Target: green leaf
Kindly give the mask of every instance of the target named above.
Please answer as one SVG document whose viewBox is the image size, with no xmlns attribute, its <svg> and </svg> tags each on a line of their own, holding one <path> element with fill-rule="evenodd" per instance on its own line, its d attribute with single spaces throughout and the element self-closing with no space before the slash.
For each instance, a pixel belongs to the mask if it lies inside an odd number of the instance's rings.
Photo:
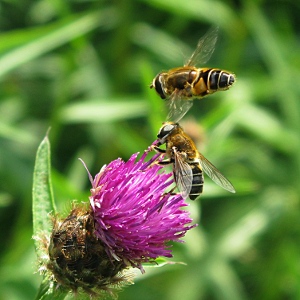
<svg viewBox="0 0 300 300">
<path fill-rule="evenodd" d="M 141 0 L 158 9 L 166 11 L 170 13 L 178 14 L 181 18 L 185 17 L 190 18 L 196 20 L 201 20 L 201 22 L 210 22 L 214 24 L 218 23 L 222 27 L 229 29 L 229 24 L 234 27 L 240 24 L 238 17 L 235 12 L 232 8 L 221 1 L 213 1 L 203 0 L 177 1 L 167 0 L 163 1 L 155 0 Z M 215 17 L 218 16 L 218 18 Z"/>
<path fill-rule="evenodd" d="M 3 55 L 0 59 L 0 76 L 2 76 L 23 64 L 57 48 L 101 26 L 107 26 L 115 21 L 115 12 L 108 9 L 106 10 L 89 12 L 81 16 L 75 16 L 70 19 L 60 21 L 50 26 L 46 26 L 40 30 L 33 29 L 31 33 L 27 28 L 23 35 L 18 32 L 4 35 L 0 35 L 1 45 L 11 45 L 11 41 L 17 38 L 20 43 L 13 49 Z M 31 40 L 27 40 L 26 38 L 31 37 Z M 0 51 L 4 48 L 0 46 Z"/>
<path fill-rule="evenodd" d="M 69 292 L 60 288 L 57 288 L 56 284 L 50 281 L 48 280 L 50 279 L 45 278 L 41 284 L 37 295 L 35 299 L 38 300 L 50 300 L 52 299 L 61 300 L 65 299 Z"/>
<path fill-rule="evenodd" d="M 50 174 L 50 144 L 47 135 L 41 143 L 39 147 L 37 152 L 34 170 L 33 185 L 33 201 L 32 205 L 33 215 L 33 234 L 36 238 L 41 232 L 46 233 L 51 233 L 51 227 L 52 227 L 49 216 L 49 212 L 55 213 L 56 211 L 53 195 Z M 35 239 L 35 244 L 38 257 L 42 255 L 39 245 L 39 239 Z"/>
<path fill-rule="evenodd" d="M 153 262 L 143 263 L 143 266 L 148 267 L 162 267 L 166 265 L 173 265 L 177 264 L 186 265 L 186 263 L 182 262 L 178 262 L 170 261 L 163 257 L 159 257 Z"/>
<path fill-rule="evenodd" d="M 146 101 L 138 100 L 134 97 L 126 99 L 124 97 L 122 102 L 117 99 L 112 99 L 108 102 L 109 101 L 102 102 L 101 100 L 93 101 L 86 101 L 68 105 L 61 110 L 59 116 L 62 122 L 69 123 L 81 123 L 85 122 L 92 123 L 100 123 L 118 121 L 126 119 L 135 118 L 140 117 L 146 115 L 148 111 Z"/>
</svg>

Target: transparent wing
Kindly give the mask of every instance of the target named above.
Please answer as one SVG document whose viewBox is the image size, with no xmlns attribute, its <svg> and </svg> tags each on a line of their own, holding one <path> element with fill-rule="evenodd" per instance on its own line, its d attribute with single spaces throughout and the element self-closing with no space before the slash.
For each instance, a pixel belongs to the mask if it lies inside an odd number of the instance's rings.
<svg viewBox="0 0 300 300">
<path fill-rule="evenodd" d="M 185 159 L 182 154 L 181 154 L 173 148 L 174 154 L 175 163 L 174 168 L 174 173 L 175 181 L 177 185 L 177 187 L 181 193 L 183 198 L 185 199 L 188 197 L 192 187 L 193 175 L 192 170 L 190 166 L 185 160 Z"/>
<path fill-rule="evenodd" d="M 182 98 L 179 90 L 177 90 L 173 92 L 173 93 L 167 101 L 167 104 L 169 112 L 167 117 L 167 121 L 171 121 L 176 123 L 180 121 L 183 117 L 189 110 L 192 106 L 193 105 L 193 101 L 191 100 L 187 100 Z"/>
<path fill-rule="evenodd" d="M 196 49 L 190 58 L 185 65 L 186 66 L 197 66 L 197 65 L 206 63 L 210 58 L 214 50 L 218 35 L 218 27 L 212 27 L 199 41 Z"/>
<path fill-rule="evenodd" d="M 201 154 L 199 152 L 200 158 L 200 163 L 202 168 L 207 175 L 217 184 L 228 191 L 234 193 L 236 192 L 233 186 L 229 180 L 222 174 L 221 173 L 216 167 Z"/>
</svg>

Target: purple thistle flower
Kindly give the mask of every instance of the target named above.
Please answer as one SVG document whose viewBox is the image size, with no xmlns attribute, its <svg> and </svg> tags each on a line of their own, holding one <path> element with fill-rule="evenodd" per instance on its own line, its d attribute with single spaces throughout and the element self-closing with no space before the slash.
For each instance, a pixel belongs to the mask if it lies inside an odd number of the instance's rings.
<svg viewBox="0 0 300 300">
<path fill-rule="evenodd" d="M 109 256 L 118 261 L 127 261 L 128 265 L 139 268 L 143 273 L 142 263 L 150 261 L 160 256 L 172 257 L 169 241 L 182 242 L 182 238 L 188 230 L 197 225 L 187 225 L 192 222 L 188 212 L 180 208 L 187 206 L 180 194 L 172 194 L 164 192 L 173 182 L 172 173 L 159 172 L 163 166 L 152 164 L 160 155 L 156 155 L 148 162 L 144 162 L 148 152 L 147 150 L 140 159 L 136 161 L 138 153 L 134 154 L 126 163 L 120 159 L 115 160 L 103 167 L 94 179 L 89 175 L 92 185 L 90 203 L 94 214 L 95 234 L 103 243 Z"/>
<path fill-rule="evenodd" d="M 186 204 L 180 194 L 174 194 L 167 192 L 174 181 L 171 173 L 167 174 L 161 171 L 162 166 L 155 163 L 161 159 L 160 153 L 155 155 L 149 162 L 144 161 L 151 147 L 148 149 L 138 161 L 136 153 L 126 162 L 118 159 L 103 167 L 93 180 L 88 170 L 89 177 L 92 184 L 90 203 L 74 204 L 72 209 L 65 219 L 57 215 L 52 217 L 53 227 L 50 237 L 42 236 L 42 250 L 46 254 L 40 262 L 41 266 L 40 270 L 59 288 L 65 291 L 71 291 L 77 294 L 83 292 L 88 293 L 91 298 L 107 294 L 114 296 L 121 287 L 132 283 L 133 276 L 128 272 L 131 267 L 137 267 L 143 272 L 142 262 L 153 262 L 158 256 L 172 257 L 169 241 L 175 241 L 180 242 L 185 233 L 197 225 L 191 225 L 192 220 L 188 212 L 182 209 Z"/>
</svg>

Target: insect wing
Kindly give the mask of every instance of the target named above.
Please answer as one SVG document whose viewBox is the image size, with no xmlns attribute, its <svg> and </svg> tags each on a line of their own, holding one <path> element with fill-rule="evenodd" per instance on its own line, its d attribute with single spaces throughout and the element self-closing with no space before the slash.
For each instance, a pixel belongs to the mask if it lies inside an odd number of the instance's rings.
<svg viewBox="0 0 300 300">
<path fill-rule="evenodd" d="M 171 121 L 175 123 L 179 122 L 192 106 L 194 101 L 190 100 L 182 99 L 180 91 L 176 90 L 176 92 L 175 90 L 167 101 L 168 109 L 169 107 L 169 112 L 167 118 L 168 121 Z"/>
<path fill-rule="evenodd" d="M 177 187 L 181 193 L 183 198 L 186 199 L 189 195 L 190 192 L 192 188 L 193 176 L 192 170 L 190 166 L 185 160 L 183 156 L 178 151 L 174 150 L 173 149 L 174 153 L 175 164 L 174 169 L 174 175 L 177 186 Z"/>
<path fill-rule="evenodd" d="M 186 66 L 194 66 L 205 63 L 209 60 L 211 56 L 214 51 L 218 35 L 218 27 L 212 27 L 199 41 L 196 49 L 190 58 L 185 65 Z"/>
<path fill-rule="evenodd" d="M 222 174 L 221 173 L 216 167 L 201 154 L 199 152 L 200 158 L 200 162 L 201 166 L 204 171 L 215 183 L 231 193 L 235 193 L 236 192 L 233 186 L 229 180 Z"/>
</svg>

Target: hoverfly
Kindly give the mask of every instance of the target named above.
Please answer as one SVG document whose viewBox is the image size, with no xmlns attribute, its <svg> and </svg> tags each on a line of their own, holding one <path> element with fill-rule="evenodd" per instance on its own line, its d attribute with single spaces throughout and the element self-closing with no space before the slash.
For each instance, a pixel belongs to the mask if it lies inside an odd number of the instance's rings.
<svg viewBox="0 0 300 300">
<path fill-rule="evenodd" d="M 203 171 L 217 184 L 230 192 L 235 193 L 235 189 L 229 180 L 224 177 L 217 168 L 200 153 L 198 151 L 192 139 L 186 134 L 178 123 L 170 122 L 165 122 L 158 132 L 158 143 L 153 146 L 154 150 L 160 153 L 164 153 L 167 159 L 157 162 L 162 165 L 173 163 L 173 169 L 174 179 L 179 190 L 182 193 L 182 197 L 185 199 L 189 196 L 191 200 L 195 200 L 203 191 L 203 186 L 204 182 Z M 159 146 L 165 144 L 166 144 L 166 150 L 159 148 Z"/>
<path fill-rule="evenodd" d="M 177 122 L 186 114 L 193 104 L 192 99 L 200 99 L 208 95 L 220 91 L 228 90 L 236 80 L 234 74 L 224 70 L 213 68 L 196 68 L 197 65 L 206 63 L 210 58 L 214 50 L 217 39 L 218 31 L 218 26 L 208 31 L 199 41 L 196 49 L 190 58 L 184 66 L 171 69 L 169 71 L 160 73 L 154 78 L 150 88 L 154 88 L 161 98 L 167 100 L 167 104 L 169 107 L 168 121 Z"/>
</svg>

